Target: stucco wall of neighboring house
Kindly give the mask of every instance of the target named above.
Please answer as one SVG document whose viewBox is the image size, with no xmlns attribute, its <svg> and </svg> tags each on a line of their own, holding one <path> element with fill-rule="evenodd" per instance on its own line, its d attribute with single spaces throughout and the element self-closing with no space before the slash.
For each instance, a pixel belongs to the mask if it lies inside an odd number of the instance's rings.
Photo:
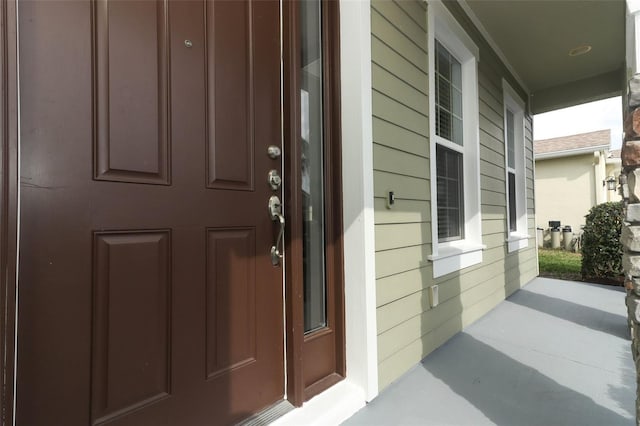
<svg viewBox="0 0 640 426">
<path fill-rule="evenodd" d="M 531 116 L 526 115 L 526 175 L 529 239 L 527 248 L 508 254 L 506 242 L 507 235 L 502 78 L 507 75 L 506 69 L 468 21 L 457 4 L 448 6 L 480 48 L 479 75 L 481 213 L 482 217 L 483 263 L 434 279 L 432 263 L 426 258 L 432 253 L 429 136 L 427 17 L 425 2 L 372 0 L 372 15 L 373 142 L 378 346 L 379 380 L 381 390 L 463 328 L 479 318 L 537 275 L 537 264 L 534 217 L 532 126 Z M 427 288 L 438 283 L 440 303 L 436 308 L 430 308 Z M 387 209 L 385 199 L 390 189 L 396 193 L 396 203 L 392 209 Z M 512 87 L 518 85 L 510 79 Z"/>
<path fill-rule="evenodd" d="M 584 217 L 590 208 L 596 204 L 596 190 L 603 190 L 594 184 L 595 178 L 594 157 L 593 153 L 575 156 L 541 160 L 536 160 L 536 193 L 537 197 L 536 222 L 539 227 L 546 229 L 550 220 L 560 220 L 562 226 L 569 225 L 576 231 L 585 223 Z"/>
</svg>

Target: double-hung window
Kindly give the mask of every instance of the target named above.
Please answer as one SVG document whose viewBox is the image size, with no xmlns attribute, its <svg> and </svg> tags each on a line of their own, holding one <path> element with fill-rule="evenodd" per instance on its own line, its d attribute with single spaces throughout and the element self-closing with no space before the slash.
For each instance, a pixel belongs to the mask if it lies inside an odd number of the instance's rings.
<svg viewBox="0 0 640 426">
<path fill-rule="evenodd" d="M 463 151 L 462 74 L 460 62 L 436 40 L 435 83 L 435 133 L 448 144 L 441 143 L 436 145 L 436 181 L 438 241 L 452 241 L 464 238 L 464 216 Z"/>
<path fill-rule="evenodd" d="M 516 190 L 516 170 L 515 139 L 515 120 L 513 111 L 507 107 L 505 110 L 505 123 L 506 155 L 507 162 L 506 166 L 507 176 L 507 195 L 508 223 L 510 232 L 517 232 L 517 213 Z"/>
<path fill-rule="evenodd" d="M 524 145 L 524 103 L 515 91 L 507 82 L 503 80 L 504 106 L 505 169 L 507 220 L 507 230 L 508 234 L 507 243 L 509 252 L 527 247 L 528 241 L 526 195 L 526 177 Z"/>
<path fill-rule="evenodd" d="M 438 277 L 481 262 L 483 250 L 481 228 L 479 154 L 479 128 L 477 62 L 479 58 L 478 48 L 439 0 L 428 1 L 429 54 L 430 152 L 431 157 L 432 255 L 428 257 L 433 263 L 434 277 Z"/>
</svg>

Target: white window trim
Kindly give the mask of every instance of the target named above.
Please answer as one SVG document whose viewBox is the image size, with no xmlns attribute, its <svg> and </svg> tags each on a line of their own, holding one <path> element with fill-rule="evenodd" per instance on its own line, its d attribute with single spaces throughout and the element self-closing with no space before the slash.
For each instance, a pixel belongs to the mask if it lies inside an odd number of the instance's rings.
<svg viewBox="0 0 640 426">
<path fill-rule="evenodd" d="M 506 231 L 508 236 L 506 240 L 508 248 L 508 252 L 516 251 L 527 247 L 529 238 L 528 229 L 526 187 L 525 148 L 525 128 L 524 121 L 525 103 L 513 88 L 504 79 L 502 80 L 504 109 L 503 113 L 504 119 L 505 168 L 505 180 L 506 218 Z M 510 209 L 508 195 L 508 174 L 510 170 L 515 173 L 516 189 L 516 231 L 511 231 L 509 225 Z M 507 144 L 507 110 L 512 111 L 514 118 L 514 140 L 515 169 L 511 169 L 508 165 Z"/>
<path fill-rule="evenodd" d="M 435 278 L 482 262 L 482 250 L 487 247 L 482 244 L 480 193 L 479 130 L 478 69 L 479 49 L 446 8 L 440 0 L 429 0 L 428 7 L 429 88 L 429 103 L 431 202 L 432 232 L 432 255 L 427 257 L 433 264 L 433 273 Z M 438 242 L 437 211 L 436 143 L 460 151 L 460 147 L 435 135 L 435 38 L 461 63 L 462 69 L 463 114 L 463 154 L 465 235 L 464 239 L 447 242 Z"/>
</svg>

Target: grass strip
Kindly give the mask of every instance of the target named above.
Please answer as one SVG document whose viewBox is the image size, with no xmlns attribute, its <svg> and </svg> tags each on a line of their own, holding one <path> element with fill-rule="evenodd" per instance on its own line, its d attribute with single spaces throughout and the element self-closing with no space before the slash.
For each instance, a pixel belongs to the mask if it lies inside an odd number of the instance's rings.
<svg viewBox="0 0 640 426">
<path fill-rule="evenodd" d="M 539 264 L 540 276 L 572 280 L 581 280 L 581 254 L 557 249 L 547 249 L 539 248 Z"/>
</svg>

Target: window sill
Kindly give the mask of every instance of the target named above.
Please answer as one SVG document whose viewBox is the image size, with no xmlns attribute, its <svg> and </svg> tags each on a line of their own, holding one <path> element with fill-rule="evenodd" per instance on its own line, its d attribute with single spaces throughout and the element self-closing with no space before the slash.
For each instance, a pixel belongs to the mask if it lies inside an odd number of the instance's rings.
<svg viewBox="0 0 640 426">
<path fill-rule="evenodd" d="M 433 262 L 433 273 L 435 278 L 463 269 L 482 262 L 482 252 L 486 247 L 485 245 L 469 243 L 454 242 L 441 244 L 438 248 L 438 254 L 428 256 L 427 259 Z"/>
<path fill-rule="evenodd" d="M 527 234 L 524 234 L 515 232 L 510 234 L 506 241 L 508 246 L 508 251 L 509 253 L 528 247 L 528 241 L 531 237 Z"/>
</svg>

